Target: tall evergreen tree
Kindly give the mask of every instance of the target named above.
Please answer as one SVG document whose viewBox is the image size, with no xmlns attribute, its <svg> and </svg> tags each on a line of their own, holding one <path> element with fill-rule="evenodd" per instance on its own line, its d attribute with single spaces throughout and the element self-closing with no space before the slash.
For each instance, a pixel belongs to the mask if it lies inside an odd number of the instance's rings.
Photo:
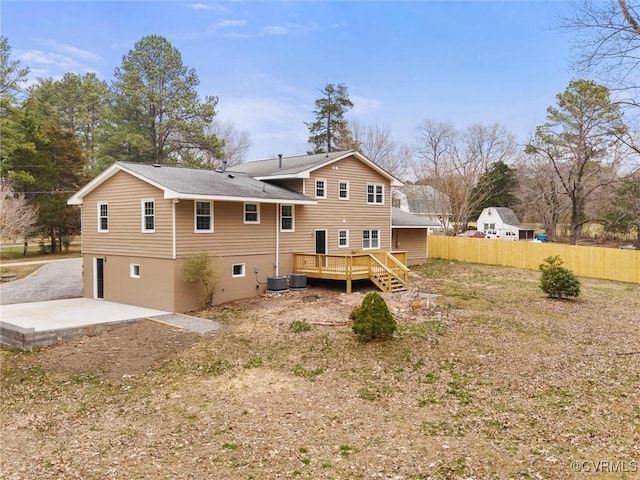
<svg viewBox="0 0 640 480">
<path fill-rule="evenodd" d="M 23 125 L 24 113 L 21 108 L 20 104 L 24 83 L 29 72 L 28 68 L 21 67 L 20 62 L 11 58 L 11 48 L 6 37 L 1 36 L 0 41 L 0 163 L 0 177 L 6 177 L 11 171 L 15 163 L 15 150 L 27 148 L 34 152 L 35 147 L 27 141 Z"/>
<path fill-rule="evenodd" d="M 102 126 L 106 123 L 110 105 L 110 95 L 107 83 L 98 79 L 94 72 L 83 75 L 66 73 L 62 79 L 55 81 L 51 79 L 41 80 L 36 86 L 31 89 L 32 107 L 38 111 L 38 116 L 49 120 L 53 118 L 63 129 L 71 130 L 78 139 L 83 149 L 87 163 L 86 167 L 89 171 L 95 166 Z"/>
<path fill-rule="evenodd" d="M 514 208 L 516 204 L 516 200 L 515 191 L 517 187 L 517 180 L 514 172 L 503 160 L 498 160 L 490 165 L 490 166 L 480 177 L 471 194 L 471 201 L 472 208 L 470 218 L 477 218 L 481 213 L 484 208 L 493 207 L 503 207 Z"/>
<path fill-rule="evenodd" d="M 12 180 L 16 192 L 24 194 L 26 199 L 38 210 L 37 228 L 40 232 L 51 239 L 51 251 L 55 252 L 62 243 L 62 238 L 79 232 L 79 217 L 77 209 L 67 205 L 66 200 L 83 185 L 86 179 L 84 172 L 85 161 L 82 149 L 73 132 L 62 128 L 53 121 L 44 126 L 32 115 L 26 115 L 24 122 L 24 127 L 28 141 L 34 145 L 34 149 L 28 148 L 18 148 L 15 153 L 13 166 L 9 176 Z"/>
<path fill-rule="evenodd" d="M 196 90 L 199 83 L 195 70 L 183 65 L 181 54 L 166 38 L 152 34 L 135 43 L 133 50 L 123 57 L 121 67 L 116 68 L 112 87 L 114 98 L 114 110 L 107 136 L 109 140 L 102 150 L 108 160 L 124 160 L 153 163 L 178 163 L 183 159 L 204 151 L 218 158 L 222 157 L 222 142 L 214 135 L 207 135 L 204 129 L 212 120 L 216 113 L 217 98 L 209 96 L 201 101 Z"/>
<path fill-rule="evenodd" d="M 316 108 L 313 112 L 316 117 L 315 122 L 305 123 L 309 130 L 308 142 L 313 147 L 308 154 L 326 153 L 354 148 L 354 143 L 344 114 L 354 106 L 349 97 L 347 87 L 343 84 L 328 84 L 321 90 L 322 96 L 315 101 Z"/>
</svg>

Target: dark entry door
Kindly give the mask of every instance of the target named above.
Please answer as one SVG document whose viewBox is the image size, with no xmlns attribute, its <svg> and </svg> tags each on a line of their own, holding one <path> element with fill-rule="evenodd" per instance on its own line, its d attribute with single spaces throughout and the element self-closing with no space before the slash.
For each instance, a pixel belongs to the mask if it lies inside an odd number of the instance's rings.
<svg viewBox="0 0 640 480">
<path fill-rule="evenodd" d="M 96 269 L 95 273 L 96 277 L 96 298 L 103 299 L 104 297 L 104 258 L 96 258 Z"/>
<path fill-rule="evenodd" d="M 315 254 L 327 254 L 326 230 L 315 230 Z"/>
<path fill-rule="evenodd" d="M 315 230 L 315 253 L 318 254 L 323 254 L 323 255 L 327 253 L 327 230 Z M 316 267 L 327 267 L 327 261 L 326 257 L 320 262 L 320 257 L 316 257 Z"/>
</svg>

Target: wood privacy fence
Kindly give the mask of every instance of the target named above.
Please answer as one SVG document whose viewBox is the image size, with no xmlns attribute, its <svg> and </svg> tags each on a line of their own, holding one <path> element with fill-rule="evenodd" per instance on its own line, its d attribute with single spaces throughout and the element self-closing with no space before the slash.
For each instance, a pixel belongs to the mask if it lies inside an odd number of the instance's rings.
<svg viewBox="0 0 640 480">
<path fill-rule="evenodd" d="M 640 284 L 640 251 L 598 247 L 568 245 L 564 244 L 521 241 L 510 241 L 429 235 L 428 240 L 428 257 L 454 260 L 466 262 L 508 266 L 526 269 L 536 270 L 546 257 L 558 255 L 564 261 L 564 265 L 579 276 L 635 283 Z"/>
</svg>

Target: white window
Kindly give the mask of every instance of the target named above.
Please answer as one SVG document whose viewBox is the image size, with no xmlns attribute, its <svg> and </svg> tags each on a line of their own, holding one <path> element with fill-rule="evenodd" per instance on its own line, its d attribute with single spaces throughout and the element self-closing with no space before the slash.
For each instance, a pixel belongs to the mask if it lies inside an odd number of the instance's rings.
<svg viewBox="0 0 640 480">
<path fill-rule="evenodd" d="M 213 232 L 213 215 L 212 202 L 206 201 L 196 201 L 194 205 L 194 216 L 195 232 L 198 233 Z"/>
<path fill-rule="evenodd" d="M 254 203 L 244 203 L 244 223 L 249 224 L 256 224 L 260 223 L 259 212 L 259 205 Z"/>
<path fill-rule="evenodd" d="M 350 182 L 341 180 L 338 184 L 338 190 L 339 194 L 338 198 L 341 200 L 348 200 L 349 198 L 349 183 Z"/>
<path fill-rule="evenodd" d="M 109 231 L 108 212 L 108 202 L 98 202 L 97 207 L 98 223 L 98 227 L 96 231 L 106 233 Z"/>
<path fill-rule="evenodd" d="M 380 247 L 379 234 L 379 230 L 363 230 L 362 237 L 362 249 L 379 249 Z"/>
<path fill-rule="evenodd" d="M 315 182 L 315 197 L 318 198 L 327 198 L 326 184 L 326 180 L 324 179 L 316 179 Z"/>
<path fill-rule="evenodd" d="M 134 263 L 130 264 L 130 274 L 131 278 L 140 278 L 140 265 L 138 264 L 132 264 Z"/>
<path fill-rule="evenodd" d="M 338 245 L 340 248 L 344 248 L 349 246 L 349 231 L 347 230 L 339 230 L 338 233 Z"/>
<path fill-rule="evenodd" d="M 245 277 L 245 265 L 246 264 L 243 263 L 239 264 L 233 264 L 232 267 L 232 276 L 235 278 L 241 277 Z"/>
<path fill-rule="evenodd" d="M 281 205 L 281 231 L 286 231 L 293 232 L 295 228 L 294 217 L 294 205 Z"/>
<path fill-rule="evenodd" d="M 155 233 L 155 203 L 154 199 L 143 199 L 141 203 L 142 207 L 142 233 Z"/>
<path fill-rule="evenodd" d="M 367 184 L 367 204 L 384 204 L 384 184 Z"/>
</svg>

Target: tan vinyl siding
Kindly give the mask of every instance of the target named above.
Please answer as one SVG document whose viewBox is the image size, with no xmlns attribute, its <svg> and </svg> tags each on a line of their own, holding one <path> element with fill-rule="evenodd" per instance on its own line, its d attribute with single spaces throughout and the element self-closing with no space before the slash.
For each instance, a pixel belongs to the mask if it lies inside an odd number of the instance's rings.
<svg viewBox="0 0 640 480">
<path fill-rule="evenodd" d="M 287 179 L 285 180 L 280 180 L 271 182 L 288 189 L 299 193 L 306 194 L 310 197 L 313 198 L 316 192 L 312 191 L 308 191 L 304 192 L 303 179 Z"/>
<path fill-rule="evenodd" d="M 274 258 L 272 254 L 266 255 L 239 255 L 219 258 L 218 262 L 220 273 L 220 282 L 213 297 L 213 303 L 218 304 L 240 299 L 253 297 L 266 291 L 267 277 L 275 274 L 273 264 Z M 204 291 L 200 285 L 188 284 L 181 279 L 181 271 L 183 260 L 177 260 L 175 264 L 175 311 L 184 312 L 201 308 Z M 245 263 L 245 277 L 232 277 L 232 265 Z M 254 272 L 257 266 L 258 273 Z"/>
<path fill-rule="evenodd" d="M 427 257 L 427 229 L 394 228 L 393 231 L 393 239 L 392 250 L 407 251 L 407 263 L 410 265 L 417 265 L 425 262 Z"/>
<path fill-rule="evenodd" d="M 298 252 L 313 253 L 315 248 L 314 230 L 319 229 L 327 229 L 328 253 L 333 254 L 347 253 L 362 248 L 362 231 L 376 229 L 380 231 L 380 249 L 389 249 L 391 240 L 390 235 L 391 193 L 390 184 L 388 180 L 352 156 L 340 161 L 312 172 L 311 178 L 305 179 L 307 195 L 315 196 L 315 178 L 326 179 L 327 199 L 317 199 L 318 205 L 295 206 L 295 233 L 282 232 L 280 238 L 281 252 Z M 380 183 L 384 185 L 384 205 L 367 205 L 367 183 Z M 349 183 L 349 200 L 339 200 L 338 195 L 338 182 L 346 179 Z M 349 230 L 349 249 L 338 248 L 338 231 L 342 229 Z"/>
<path fill-rule="evenodd" d="M 162 258 L 172 258 L 172 200 L 163 199 L 163 191 L 124 172 L 118 172 L 113 177 L 85 196 L 82 207 L 82 240 L 84 253 L 134 255 Z M 155 200 L 155 233 L 142 233 L 142 199 L 151 199 Z M 97 222 L 97 206 L 98 202 L 108 202 L 109 233 L 99 233 Z"/>
<path fill-rule="evenodd" d="M 204 251 L 220 256 L 238 255 L 240 253 L 248 255 L 263 254 L 275 252 L 275 204 L 259 204 L 260 224 L 244 224 L 244 217 L 243 202 L 213 202 L 213 233 L 194 233 L 194 201 L 182 200 L 176 206 L 176 217 L 177 233 L 176 242 L 178 259 L 184 257 L 190 253 Z"/>
<path fill-rule="evenodd" d="M 167 311 L 174 311 L 174 290 L 173 279 L 174 261 L 169 259 L 157 259 L 140 256 L 98 255 L 83 254 L 83 269 L 84 297 L 94 298 L 94 284 L 95 280 L 94 265 L 94 257 L 105 258 L 104 269 L 104 300 L 108 301 L 142 306 Z M 140 278 L 131 278 L 130 271 L 132 263 L 140 265 Z"/>
</svg>

